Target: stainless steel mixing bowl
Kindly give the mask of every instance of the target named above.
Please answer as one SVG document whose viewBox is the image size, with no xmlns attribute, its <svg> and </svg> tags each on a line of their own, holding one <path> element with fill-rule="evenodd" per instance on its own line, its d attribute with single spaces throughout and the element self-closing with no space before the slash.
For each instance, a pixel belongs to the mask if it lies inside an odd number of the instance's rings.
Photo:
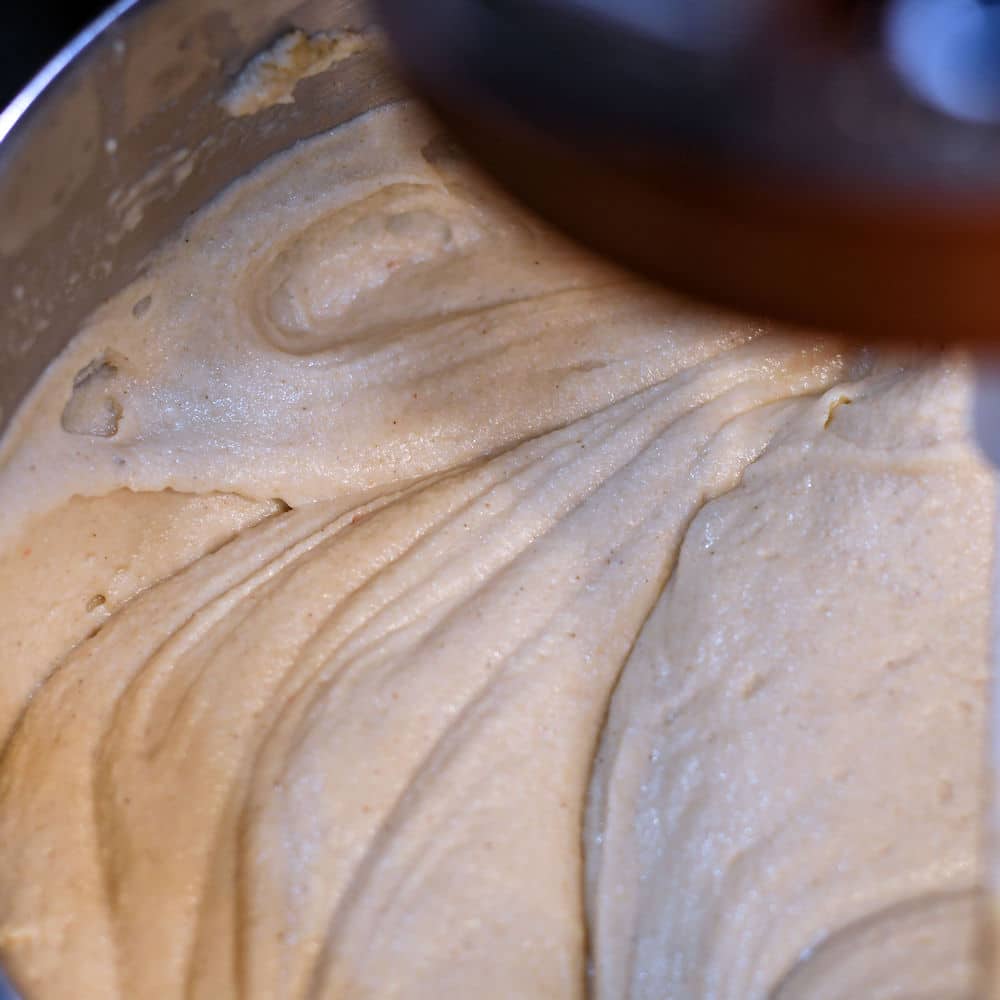
<svg viewBox="0 0 1000 1000">
<path fill-rule="evenodd" d="M 90 311 L 139 273 L 148 254 L 190 214 L 235 179 L 277 151 L 399 96 L 402 90 L 375 52 L 361 53 L 298 85 L 294 101 L 240 119 L 229 116 L 218 103 L 235 75 L 252 56 L 290 28 L 310 32 L 365 28 L 371 19 L 362 2 L 348 0 L 121 0 L 58 55 L 0 116 L 0 431 L 50 360 L 61 350 Z"/>
</svg>

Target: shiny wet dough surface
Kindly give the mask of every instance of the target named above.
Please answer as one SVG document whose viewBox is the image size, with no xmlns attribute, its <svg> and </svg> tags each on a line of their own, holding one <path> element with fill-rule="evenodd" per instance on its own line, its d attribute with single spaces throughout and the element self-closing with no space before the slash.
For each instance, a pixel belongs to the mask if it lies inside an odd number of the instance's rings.
<svg viewBox="0 0 1000 1000">
<path fill-rule="evenodd" d="M 924 889 L 966 884 L 974 878 L 986 633 L 990 482 L 967 441 L 968 372 L 956 357 L 917 361 L 846 353 L 837 341 L 793 337 L 650 290 L 568 246 L 502 200 L 410 105 L 379 111 L 268 162 L 202 212 L 126 291 L 99 310 L 48 372 L 2 442 L 0 557 L 0 956 L 31 997 L 584 997 L 762 998 L 802 949 L 861 913 Z"/>
</svg>

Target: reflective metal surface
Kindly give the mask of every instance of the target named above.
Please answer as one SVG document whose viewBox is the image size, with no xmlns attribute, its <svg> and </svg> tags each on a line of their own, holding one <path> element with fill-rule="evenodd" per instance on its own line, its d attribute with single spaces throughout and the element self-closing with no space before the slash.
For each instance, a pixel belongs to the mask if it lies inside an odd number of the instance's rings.
<svg viewBox="0 0 1000 1000">
<path fill-rule="evenodd" d="M 293 104 L 275 106 L 250 117 L 230 118 L 218 103 L 236 72 L 257 52 L 286 30 L 324 31 L 365 28 L 370 21 L 362 3 L 339 0 L 121 0 L 53 60 L 0 117 L 0 411 L 0 430 L 38 376 L 91 310 L 136 275 L 150 251 L 208 199 L 272 153 L 400 95 L 399 87 L 375 53 L 363 53 L 299 84 Z"/>
</svg>

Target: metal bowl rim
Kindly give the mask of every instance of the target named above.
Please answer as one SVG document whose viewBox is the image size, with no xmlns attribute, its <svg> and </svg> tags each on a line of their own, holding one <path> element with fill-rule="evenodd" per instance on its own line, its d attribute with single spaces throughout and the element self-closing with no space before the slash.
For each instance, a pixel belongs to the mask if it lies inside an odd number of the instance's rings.
<svg viewBox="0 0 1000 1000">
<path fill-rule="evenodd" d="M 118 0 L 81 30 L 52 57 L 41 68 L 0 113 L 0 145 L 4 142 L 37 104 L 48 89 L 83 52 L 113 24 L 129 11 L 150 0 Z"/>
</svg>

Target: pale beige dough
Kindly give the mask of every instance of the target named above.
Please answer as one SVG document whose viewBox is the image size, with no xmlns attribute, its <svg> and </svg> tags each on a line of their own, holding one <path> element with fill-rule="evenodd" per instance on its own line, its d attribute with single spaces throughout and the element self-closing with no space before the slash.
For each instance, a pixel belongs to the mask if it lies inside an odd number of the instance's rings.
<svg viewBox="0 0 1000 1000">
<path fill-rule="evenodd" d="M 971 878 L 979 775 L 974 766 L 982 704 L 987 482 L 964 437 L 968 377 L 958 360 L 902 366 L 844 352 L 835 340 L 791 338 L 647 289 L 563 243 L 495 195 L 409 105 L 379 111 L 270 162 L 198 215 L 132 286 L 100 310 L 49 370 L 0 445 L 0 502 L 4 506 L 0 633 L 9 661 L 0 691 L 0 956 L 32 997 L 583 997 L 591 983 L 598 996 L 761 997 L 795 954 L 824 930 L 915 887 Z"/>
<path fill-rule="evenodd" d="M 788 425 L 732 491 L 705 504 L 687 531 L 675 571 L 637 641 L 614 695 L 594 772 L 586 826 L 588 905 L 595 952 L 594 997 L 763 997 L 800 953 L 851 921 L 918 894 L 976 885 L 982 812 L 988 592 L 992 506 L 991 479 L 966 444 L 965 375 L 939 366 L 925 366 L 840 387 Z"/>
</svg>

